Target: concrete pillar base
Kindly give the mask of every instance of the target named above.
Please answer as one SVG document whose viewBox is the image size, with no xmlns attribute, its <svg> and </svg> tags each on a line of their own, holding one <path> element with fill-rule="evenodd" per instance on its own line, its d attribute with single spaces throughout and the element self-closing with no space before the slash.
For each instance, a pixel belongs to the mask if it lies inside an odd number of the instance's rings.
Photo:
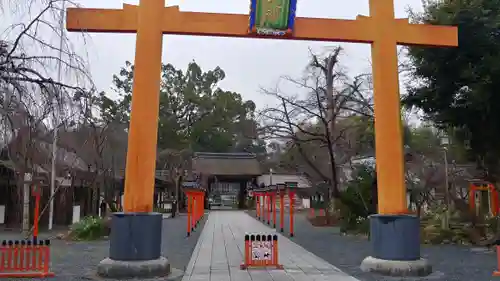
<svg viewBox="0 0 500 281">
<path fill-rule="evenodd" d="M 97 273 L 100 277 L 118 279 L 141 278 L 153 278 L 171 276 L 171 270 L 170 265 L 167 259 L 163 257 L 161 257 L 155 260 L 139 261 L 118 261 L 107 258 L 100 262 L 97 268 Z"/>
<path fill-rule="evenodd" d="M 418 217 L 411 215 L 377 215 L 370 216 L 370 241 L 372 245 L 372 255 L 364 259 L 361 265 L 361 269 L 366 272 L 372 272 L 390 276 L 426 276 L 432 273 L 432 267 L 427 260 L 420 258 L 420 223 Z"/>
<path fill-rule="evenodd" d="M 97 274 L 102 277 L 118 279 L 143 278 L 170 277 L 172 272 L 170 265 L 167 259 L 161 256 L 162 232 L 162 225 L 163 221 L 162 214 L 156 213 L 114 213 L 111 222 L 110 248 L 109 257 L 100 262 L 97 268 Z"/>
<path fill-rule="evenodd" d="M 401 277 L 418 277 L 427 276 L 432 273 L 432 267 L 430 263 L 426 259 L 422 259 L 410 261 L 405 261 L 385 260 L 379 259 L 369 256 L 363 260 L 360 267 L 362 271 L 376 273 L 388 276 Z"/>
</svg>

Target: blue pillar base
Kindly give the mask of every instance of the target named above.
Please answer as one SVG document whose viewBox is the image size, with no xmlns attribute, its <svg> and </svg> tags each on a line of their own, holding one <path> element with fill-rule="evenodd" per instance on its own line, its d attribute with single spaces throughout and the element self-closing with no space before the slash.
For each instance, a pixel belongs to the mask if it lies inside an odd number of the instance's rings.
<svg viewBox="0 0 500 281">
<path fill-rule="evenodd" d="M 368 257 L 362 262 L 361 267 L 363 271 L 380 273 L 380 274 L 392 276 L 424 276 L 429 275 L 432 271 L 432 266 L 425 260 L 420 258 L 420 222 L 418 216 L 408 215 L 381 215 L 377 214 L 370 216 L 370 241 L 372 245 L 372 256 Z"/>
<path fill-rule="evenodd" d="M 116 261 L 138 261 L 155 260 L 159 259 L 161 255 L 162 228 L 163 218 L 161 213 L 114 213 L 112 219 L 111 224 L 110 247 L 109 258 Z"/>
<path fill-rule="evenodd" d="M 161 256 L 162 228 L 163 218 L 161 213 L 114 213 L 111 222 L 111 228 L 109 258 L 104 259 L 97 267 L 97 272 L 99 276 L 106 278 L 115 278 L 119 279 L 124 278 L 143 278 L 170 277 L 172 270 L 168 260 Z"/>
</svg>

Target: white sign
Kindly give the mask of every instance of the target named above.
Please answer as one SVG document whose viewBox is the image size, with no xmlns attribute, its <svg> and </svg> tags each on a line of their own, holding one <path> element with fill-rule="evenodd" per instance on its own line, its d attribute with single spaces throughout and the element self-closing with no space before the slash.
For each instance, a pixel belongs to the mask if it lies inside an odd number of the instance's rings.
<svg viewBox="0 0 500 281">
<path fill-rule="evenodd" d="M 272 242 L 270 241 L 252 241 L 251 247 L 252 251 L 252 259 L 255 260 L 265 261 L 264 260 L 270 261 L 272 257 Z"/>
</svg>

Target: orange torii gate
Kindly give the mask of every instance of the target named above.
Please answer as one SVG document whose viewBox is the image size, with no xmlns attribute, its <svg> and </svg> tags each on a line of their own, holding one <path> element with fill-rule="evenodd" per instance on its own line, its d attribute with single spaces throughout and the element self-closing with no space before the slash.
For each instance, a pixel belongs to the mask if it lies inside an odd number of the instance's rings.
<svg viewBox="0 0 500 281">
<path fill-rule="evenodd" d="M 195 183 L 187 186 L 183 186 L 183 190 L 186 195 L 186 201 L 187 221 L 186 225 L 187 235 L 188 237 L 193 232 L 203 218 L 204 214 L 205 206 L 205 197 L 206 189 L 201 186 L 197 183 Z"/>
<path fill-rule="evenodd" d="M 474 180 L 469 183 L 469 203 L 470 209 L 472 213 L 476 213 L 476 197 L 477 191 L 489 191 L 490 209 L 492 216 L 497 216 L 499 212 L 499 195 L 494 185 L 488 182 L 480 180 Z"/>
<path fill-rule="evenodd" d="M 280 225 L 280 232 L 284 232 L 284 224 L 285 220 L 284 215 L 286 211 L 285 208 L 285 197 L 286 195 L 289 203 L 288 217 L 289 219 L 289 233 L 292 238 L 295 235 L 294 230 L 294 202 L 296 194 L 296 185 L 293 183 L 272 185 L 267 187 L 257 188 L 251 190 L 256 203 L 256 215 L 259 220 L 268 225 L 272 224 L 275 229 L 277 225 L 277 207 L 279 201 L 279 207 L 280 217 L 279 221 Z"/>
<path fill-rule="evenodd" d="M 372 216 L 371 226 L 378 235 L 372 235 L 371 240 L 374 245 L 374 257 L 366 260 L 365 270 L 376 270 L 379 261 L 389 260 L 420 261 L 419 237 L 397 234 L 417 231 L 419 223 L 418 218 L 408 215 L 404 179 L 403 151 L 398 74 L 397 45 L 458 46 L 457 28 L 450 27 L 410 24 L 407 19 L 394 19 L 394 0 L 369 0 L 370 16 L 358 16 L 356 20 L 323 19 L 319 18 L 295 18 L 295 9 L 284 10 L 286 0 L 265 2 L 266 8 L 280 11 L 278 15 L 261 10 L 259 24 L 275 26 L 277 18 L 282 18 L 282 13 L 286 13 L 293 25 L 279 31 L 266 34 L 254 34 L 256 9 L 262 9 L 263 0 L 252 0 L 250 22 L 248 15 L 181 12 L 178 6 L 165 7 L 165 0 L 140 0 L 139 6 L 125 5 L 122 10 L 69 8 L 67 16 L 67 29 L 73 31 L 137 33 L 134 78 L 125 181 L 124 215 L 120 219 L 133 220 L 133 213 L 141 213 L 144 217 L 140 223 L 121 224 L 127 228 L 147 227 L 158 232 L 161 228 L 161 218 L 152 213 L 153 203 L 158 113 L 163 34 L 307 40 L 366 43 L 371 44 L 375 111 L 375 127 L 378 188 L 378 215 Z M 160 259 L 160 250 L 152 251 L 157 240 L 149 239 L 149 245 L 120 256 L 123 260 L 144 259 Z M 113 233 L 130 233 L 124 229 Z M 414 270 L 400 274 L 423 271 Z M 169 268 L 164 260 L 164 269 Z M 131 239 L 123 237 L 110 239 Z M 399 229 L 395 234 L 392 229 Z M 266 17 L 273 14 L 272 19 Z"/>
<path fill-rule="evenodd" d="M 270 192 L 268 188 L 266 187 L 263 187 L 259 188 L 255 188 L 248 190 L 252 192 L 252 196 L 255 198 L 256 208 L 256 213 L 257 219 L 263 222 L 264 223 L 270 224 L 270 207 L 269 200 Z"/>
</svg>

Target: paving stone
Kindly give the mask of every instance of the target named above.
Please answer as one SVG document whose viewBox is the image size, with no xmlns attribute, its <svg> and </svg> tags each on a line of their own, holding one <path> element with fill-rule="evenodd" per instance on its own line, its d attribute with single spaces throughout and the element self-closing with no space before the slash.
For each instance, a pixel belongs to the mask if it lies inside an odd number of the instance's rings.
<svg viewBox="0 0 500 281">
<path fill-rule="evenodd" d="M 196 249 L 188 266 L 191 275 L 185 275 L 182 281 L 194 281 L 207 276 L 208 272 L 210 281 L 310 281 L 322 281 L 326 280 L 333 281 L 355 281 L 356 279 L 344 273 L 336 267 L 323 260 L 267 226 L 255 220 L 244 212 L 238 211 L 212 211 L 209 215 L 206 225 L 201 234 Z M 279 246 L 279 261 L 284 266 L 284 270 L 270 268 L 241 270 L 239 267 L 243 260 L 244 252 L 244 236 L 248 233 L 254 233 L 277 234 Z"/>
<path fill-rule="evenodd" d="M 360 270 L 360 265 L 363 259 L 371 254 L 371 246 L 369 241 L 363 237 L 340 235 L 338 227 L 313 227 L 307 219 L 308 212 L 297 212 L 295 216 L 295 236 L 291 239 L 288 234 L 289 220 L 289 214 L 285 212 L 285 236 L 323 260 L 326 263 L 334 265 L 346 273 L 362 281 L 447 281 L 494 280 L 492 273 L 497 268 L 497 260 L 495 251 L 476 251 L 473 246 L 455 245 L 421 245 L 421 255 L 430 261 L 433 267 L 434 273 L 427 277 L 411 278 L 391 278 L 369 273 L 365 273 Z M 320 265 L 319 270 L 330 275 L 335 274 L 335 270 Z M 247 213 L 255 216 L 254 210 Z"/>
</svg>

